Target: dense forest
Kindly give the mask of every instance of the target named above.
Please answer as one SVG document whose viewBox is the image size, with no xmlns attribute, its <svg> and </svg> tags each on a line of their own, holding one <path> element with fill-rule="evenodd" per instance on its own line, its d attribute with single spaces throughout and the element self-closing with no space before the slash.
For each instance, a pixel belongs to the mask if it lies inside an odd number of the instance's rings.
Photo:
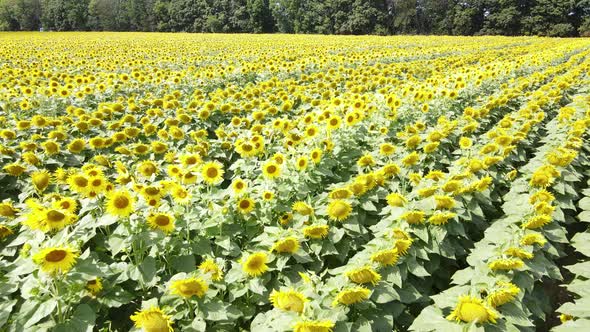
<svg viewBox="0 0 590 332">
<path fill-rule="evenodd" d="M 391 34 L 496 35 L 590 36 L 590 0 L 263 0 L 0 0 L 0 30 L 53 30 L 57 31 L 80 30 L 147 31 L 219 32 L 234 33 L 241 32 L 260 33 L 378 34 L 383 35 Z"/>
</svg>

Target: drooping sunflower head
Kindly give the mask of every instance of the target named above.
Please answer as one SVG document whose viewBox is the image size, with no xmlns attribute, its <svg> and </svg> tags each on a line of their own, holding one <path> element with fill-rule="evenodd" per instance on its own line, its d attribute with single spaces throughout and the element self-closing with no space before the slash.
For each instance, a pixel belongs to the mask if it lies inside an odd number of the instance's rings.
<svg viewBox="0 0 590 332">
<path fill-rule="evenodd" d="M 371 255 L 371 261 L 378 263 L 383 266 L 394 265 L 397 261 L 399 258 L 400 254 L 397 248 L 393 248 L 391 249 L 387 249 L 381 250 L 376 252 Z"/>
<path fill-rule="evenodd" d="M 367 300 L 371 294 L 370 290 L 366 288 L 361 286 L 356 286 L 358 287 L 347 288 L 341 291 L 337 294 L 335 299 L 333 302 L 333 306 L 336 306 L 340 304 L 348 306 L 357 303 Z"/>
<path fill-rule="evenodd" d="M 501 258 L 494 260 L 488 264 L 489 268 L 492 270 L 513 270 L 518 269 L 524 266 L 524 262 L 519 258 Z"/>
<path fill-rule="evenodd" d="M 306 238 L 317 239 L 321 239 L 327 237 L 329 230 L 329 226 L 327 225 L 310 225 L 312 226 L 307 226 L 303 229 L 303 233 Z"/>
<path fill-rule="evenodd" d="M 17 215 L 18 211 L 9 200 L 4 202 L 0 202 L 0 216 L 11 218 L 15 217 Z"/>
<path fill-rule="evenodd" d="M 359 284 L 367 284 L 369 283 L 373 285 L 377 284 L 381 279 L 381 275 L 377 272 L 370 266 L 367 265 L 362 267 L 353 269 L 346 272 L 345 275 L 353 282 Z"/>
<path fill-rule="evenodd" d="M 204 296 L 207 291 L 209 287 L 207 283 L 201 278 L 190 277 L 186 279 L 176 280 L 172 282 L 170 288 L 171 294 L 178 295 L 184 298 L 189 298 L 193 296 L 200 298 Z"/>
<path fill-rule="evenodd" d="M 321 321 L 314 321 L 306 320 L 304 321 L 300 321 L 296 323 L 293 327 L 294 332 L 332 332 L 335 325 L 332 321 L 327 320 Z"/>
<path fill-rule="evenodd" d="M 489 293 L 486 299 L 487 303 L 492 307 L 497 307 L 509 302 L 513 301 L 520 292 L 520 288 L 513 284 L 509 282 L 500 281 L 496 284 L 496 288 L 493 292 Z"/>
<path fill-rule="evenodd" d="M 135 314 L 129 317 L 135 323 L 135 327 L 143 329 L 146 332 L 173 332 L 171 316 L 165 314 L 160 308 L 156 307 L 151 307 L 151 308 L 142 310 L 135 313 Z"/>
<path fill-rule="evenodd" d="M 51 248 L 46 248 L 40 251 L 32 257 L 34 262 L 39 265 L 42 271 L 49 274 L 66 274 L 74 265 L 78 256 L 77 251 L 67 247 L 49 247 Z"/>
<path fill-rule="evenodd" d="M 406 212 L 399 217 L 404 220 L 410 224 L 419 224 L 423 223 L 425 218 L 425 214 L 424 211 L 416 210 L 413 210 Z"/>
<path fill-rule="evenodd" d="M 271 292 L 269 300 L 273 305 L 274 307 L 284 311 L 292 311 L 301 314 L 304 308 L 305 302 L 309 301 L 303 294 L 292 289 L 284 291 L 278 291 L 274 290 Z"/>
<path fill-rule="evenodd" d="M 292 254 L 294 253 L 299 249 L 300 245 L 298 239 L 294 237 L 286 237 L 286 238 L 279 240 L 275 242 L 272 248 L 273 251 L 280 253 L 288 253 Z"/>
<path fill-rule="evenodd" d="M 295 202 L 292 206 L 293 211 L 297 212 L 298 214 L 306 216 L 309 215 L 313 214 L 314 212 L 313 208 L 308 204 L 302 201 L 297 201 L 299 202 Z"/>
<path fill-rule="evenodd" d="M 481 299 L 467 295 L 459 297 L 459 302 L 450 315 L 446 316 L 448 320 L 453 320 L 467 322 L 486 323 L 488 322 L 495 323 L 498 315 L 493 309 L 488 307 Z"/>
</svg>

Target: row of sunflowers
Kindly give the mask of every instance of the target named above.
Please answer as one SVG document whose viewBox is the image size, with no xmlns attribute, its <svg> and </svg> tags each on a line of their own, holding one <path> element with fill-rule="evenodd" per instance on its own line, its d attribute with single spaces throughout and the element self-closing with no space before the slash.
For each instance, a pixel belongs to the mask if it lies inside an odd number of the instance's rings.
<svg viewBox="0 0 590 332">
<path fill-rule="evenodd" d="M 583 39 L 480 37 L 358 37 L 116 33 L 3 33 L 0 45 L 0 249 L 0 324 L 6 331 L 130 331 L 318 331 L 465 330 L 530 330 L 540 324 L 550 324 L 556 313 L 545 283 L 562 280 L 558 260 L 571 253 L 570 236 L 580 229 L 576 211 L 585 204 L 578 193 L 588 184 L 586 131 L 590 123 L 589 81 L 590 42 Z M 585 318 L 565 306 L 561 320 L 582 325 Z"/>
</svg>

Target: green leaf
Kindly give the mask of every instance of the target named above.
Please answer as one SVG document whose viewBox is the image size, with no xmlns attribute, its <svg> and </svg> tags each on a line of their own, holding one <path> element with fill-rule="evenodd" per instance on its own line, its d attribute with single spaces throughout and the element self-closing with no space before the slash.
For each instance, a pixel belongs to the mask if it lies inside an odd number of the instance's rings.
<svg viewBox="0 0 590 332">
<path fill-rule="evenodd" d="M 17 300 L 13 300 L 4 300 L 0 302 L 0 326 L 3 326 L 7 321 L 12 311 L 13 306 L 16 304 Z"/>
<path fill-rule="evenodd" d="M 579 233 L 574 236 L 571 240 L 572 245 L 574 246 L 577 251 L 585 255 L 586 256 L 590 257 L 590 233 L 586 232 L 584 233 Z"/>
<path fill-rule="evenodd" d="M 80 304 L 76 309 L 71 318 L 68 322 L 56 326 L 55 331 L 58 332 L 89 332 L 93 331 L 95 323 L 96 316 L 94 310 L 87 304 Z"/>
<path fill-rule="evenodd" d="M 590 222 L 590 211 L 582 211 L 578 216 L 579 220 L 583 222 Z"/>
<path fill-rule="evenodd" d="M 381 304 L 386 303 L 400 299 L 399 295 L 392 286 L 390 286 L 384 283 L 381 283 L 374 288 L 371 298 L 372 297 L 376 303 Z"/>
<path fill-rule="evenodd" d="M 222 302 L 218 300 L 211 301 L 213 302 L 206 303 L 201 307 L 205 315 L 206 320 L 213 321 L 219 321 L 226 320 L 227 318 L 225 307 Z"/>
<path fill-rule="evenodd" d="M 148 256 L 144 260 L 139 267 L 139 271 L 143 282 L 148 285 L 153 285 L 157 282 L 156 278 L 157 270 L 156 265 L 156 261 L 154 257 Z"/>
<path fill-rule="evenodd" d="M 184 272 L 188 273 L 194 271 L 196 267 L 196 261 L 194 256 L 192 255 L 184 255 L 182 256 L 175 256 L 170 259 L 171 265 L 174 270 L 178 272 Z"/>
<path fill-rule="evenodd" d="M 590 197 L 584 197 L 578 202 L 578 206 L 583 210 L 587 210 L 586 211 L 590 210 Z"/>
<path fill-rule="evenodd" d="M 28 319 L 24 325 L 25 328 L 31 327 L 38 322 L 47 317 L 56 309 L 57 305 L 57 301 L 53 298 L 39 304 L 36 308 L 32 316 Z"/>
</svg>

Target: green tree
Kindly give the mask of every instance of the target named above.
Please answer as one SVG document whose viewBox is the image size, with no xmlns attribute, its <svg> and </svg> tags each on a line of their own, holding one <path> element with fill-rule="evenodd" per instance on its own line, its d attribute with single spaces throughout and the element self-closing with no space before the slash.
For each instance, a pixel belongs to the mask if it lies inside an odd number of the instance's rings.
<svg viewBox="0 0 590 332">
<path fill-rule="evenodd" d="M 71 30 L 87 30 L 88 8 L 89 0 L 42 0 L 41 2 L 42 10 L 41 21 L 44 28 L 48 30 L 66 31 Z"/>
</svg>

